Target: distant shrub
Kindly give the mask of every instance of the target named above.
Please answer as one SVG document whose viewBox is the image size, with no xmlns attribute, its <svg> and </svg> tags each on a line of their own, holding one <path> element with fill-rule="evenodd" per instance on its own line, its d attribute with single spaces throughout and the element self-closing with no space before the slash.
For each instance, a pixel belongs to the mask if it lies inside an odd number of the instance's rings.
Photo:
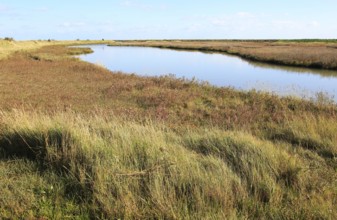
<svg viewBox="0 0 337 220">
<path fill-rule="evenodd" d="M 9 41 L 14 41 L 14 38 L 10 37 L 5 37 L 4 40 Z"/>
</svg>

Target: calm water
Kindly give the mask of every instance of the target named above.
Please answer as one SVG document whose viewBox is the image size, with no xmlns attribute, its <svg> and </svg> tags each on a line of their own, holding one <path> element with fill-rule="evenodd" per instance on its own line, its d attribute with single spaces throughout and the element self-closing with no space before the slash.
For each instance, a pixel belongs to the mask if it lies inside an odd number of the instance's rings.
<svg viewBox="0 0 337 220">
<path fill-rule="evenodd" d="M 322 92 L 337 102 L 337 71 L 317 70 L 302 68 L 285 67 L 246 61 L 238 57 L 215 53 L 207 53 L 191 51 L 182 51 L 163 49 L 140 47 L 111 47 L 103 45 L 89 45 L 95 53 L 79 56 L 83 60 L 104 66 L 113 71 L 121 71 L 127 73 L 133 73 L 146 76 L 155 76 L 173 74 L 177 77 L 184 77 L 190 79 L 194 78 L 201 81 L 205 81 L 217 86 L 228 86 L 244 90 L 248 90 L 253 89 L 272 92 L 282 95 L 294 95 L 309 98 L 315 97 L 316 93 Z"/>
</svg>

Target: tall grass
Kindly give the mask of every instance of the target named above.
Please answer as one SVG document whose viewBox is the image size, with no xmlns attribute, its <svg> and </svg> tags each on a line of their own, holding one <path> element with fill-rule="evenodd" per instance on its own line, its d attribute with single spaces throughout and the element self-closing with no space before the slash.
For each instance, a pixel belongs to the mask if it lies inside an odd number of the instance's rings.
<svg viewBox="0 0 337 220">
<path fill-rule="evenodd" d="M 219 218 L 290 218 L 295 219 L 336 218 L 335 206 L 336 194 L 336 171 L 319 155 L 312 151 L 303 148 L 295 149 L 289 144 L 269 141 L 258 138 L 246 132 L 196 128 L 177 133 L 160 123 L 146 120 L 142 123 L 98 114 L 89 117 L 71 112 L 58 113 L 51 115 L 33 112 L 14 111 L 0 113 L 0 147 L 1 151 L 0 166 L 2 183 L 0 202 L 0 215 L 6 218 L 17 216 L 25 218 L 33 217 L 62 218 L 71 216 L 85 218 L 166 218 L 170 219 Z"/>
</svg>

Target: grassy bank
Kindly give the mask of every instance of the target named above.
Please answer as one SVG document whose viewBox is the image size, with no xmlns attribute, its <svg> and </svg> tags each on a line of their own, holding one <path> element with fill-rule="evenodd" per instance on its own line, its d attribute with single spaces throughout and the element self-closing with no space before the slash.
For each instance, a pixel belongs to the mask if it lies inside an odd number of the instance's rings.
<svg viewBox="0 0 337 220">
<path fill-rule="evenodd" d="M 109 71 L 99 66 L 83 62 L 69 55 L 91 52 L 84 48 L 67 48 L 59 44 L 11 54 L 7 59 L 0 60 L 0 203 L 0 216 L 6 218 L 83 218 L 109 219 L 124 218 L 210 219 L 219 218 L 294 219 L 337 219 L 336 207 L 337 195 L 337 105 L 322 97 L 315 101 L 307 101 L 290 97 L 282 97 L 253 91 L 243 92 L 228 88 L 218 88 L 197 82 L 171 77 L 142 77 Z"/>
<path fill-rule="evenodd" d="M 1 182 L 0 215 L 4 217 L 20 216 L 25 218 L 43 216 L 49 218 L 79 217 L 86 218 L 166 218 L 170 219 L 193 218 L 238 218 L 332 219 L 336 218 L 336 168 L 313 150 L 294 146 L 280 141 L 273 142 L 258 138 L 247 132 L 239 131 L 226 131 L 215 128 L 196 128 L 177 133 L 160 123 L 148 121 L 141 123 L 97 114 L 90 117 L 72 112 L 57 113 L 52 116 L 39 113 L 15 111 L 1 113 L 0 146 L 2 150 L 0 168 Z"/>
<path fill-rule="evenodd" d="M 281 65 L 326 69 L 337 70 L 337 44 L 336 40 L 263 40 L 259 41 L 243 40 L 181 40 L 162 40 L 164 41 L 156 40 L 152 41 L 119 41 L 111 45 L 112 46 L 118 45 L 127 46 L 141 46 L 162 48 L 175 49 L 183 49 L 226 53 L 236 55 L 249 60 L 269 63 Z"/>
</svg>

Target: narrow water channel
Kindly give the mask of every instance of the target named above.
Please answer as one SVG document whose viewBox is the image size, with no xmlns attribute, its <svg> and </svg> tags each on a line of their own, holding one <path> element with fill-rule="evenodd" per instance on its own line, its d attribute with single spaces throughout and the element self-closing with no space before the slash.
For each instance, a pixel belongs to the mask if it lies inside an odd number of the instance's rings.
<svg viewBox="0 0 337 220">
<path fill-rule="evenodd" d="M 111 47 L 104 45 L 90 45 L 84 47 L 89 47 L 93 49 L 94 53 L 80 56 L 82 60 L 101 65 L 113 71 L 121 71 L 127 73 L 133 73 L 145 76 L 156 76 L 172 74 L 179 78 L 182 77 L 189 79 L 194 78 L 201 81 L 206 81 L 213 85 L 220 86 L 229 86 L 237 89 L 246 90 L 254 89 L 264 91 L 272 92 L 281 95 L 292 95 L 307 98 L 315 98 L 317 93 L 321 93 L 337 102 L 337 71 L 309 69 L 305 68 L 289 67 L 252 62 L 244 60 L 238 57 L 224 54 L 199 52 L 140 47 Z"/>
</svg>

